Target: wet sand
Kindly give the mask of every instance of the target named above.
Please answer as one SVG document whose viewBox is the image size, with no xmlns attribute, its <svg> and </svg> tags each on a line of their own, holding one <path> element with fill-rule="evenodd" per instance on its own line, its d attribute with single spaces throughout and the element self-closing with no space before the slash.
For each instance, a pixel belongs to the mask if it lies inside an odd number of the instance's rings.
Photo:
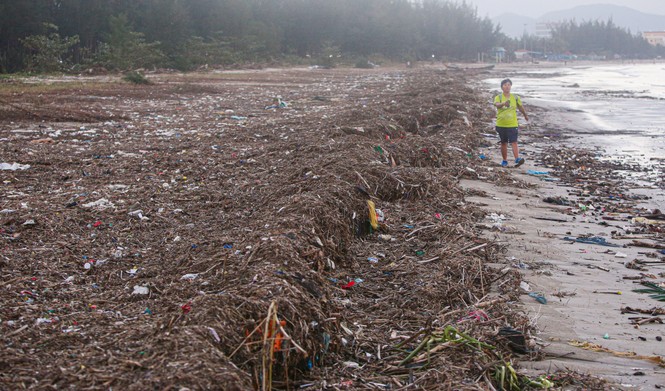
<svg viewBox="0 0 665 391">
<path fill-rule="evenodd" d="M 570 187 L 558 182 L 547 182 L 526 172 L 530 170 L 542 171 L 547 169 L 537 165 L 545 147 L 557 143 L 592 149 L 599 146 L 585 140 L 584 129 L 593 132 L 593 124 L 585 123 L 584 115 L 551 105 L 546 107 L 530 107 L 535 116 L 534 128 L 542 130 L 520 134 L 520 145 L 527 162 L 521 167 L 511 171 L 516 179 L 533 184 L 536 188 L 501 187 L 479 180 L 463 180 L 463 188 L 485 191 L 485 196 L 468 197 L 467 201 L 476 203 L 488 213 L 504 214 L 503 231 L 486 230 L 486 235 L 508 245 L 504 267 L 522 266 L 523 279 L 533 292 L 542 293 L 548 302 L 543 305 L 524 292 L 520 305 L 538 327 L 537 348 L 546 354 L 546 360 L 521 363 L 521 369 L 531 374 L 569 369 L 602 377 L 630 389 L 653 390 L 665 387 L 665 368 L 647 359 L 619 357 L 609 352 L 597 352 L 576 347 L 572 341 L 586 342 L 618 352 L 633 352 L 638 356 L 664 359 L 665 342 L 657 338 L 665 338 L 665 324 L 651 323 L 635 327 L 628 318 L 649 316 L 642 314 L 622 314 L 621 308 L 628 307 L 642 309 L 663 308 L 663 303 L 632 290 L 642 288 L 638 281 L 629 279 L 644 273 L 656 275 L 657 279 L 646 279 L 652 282 L 662 282 L 665 264 L 647 266 L 647 271 L 630 270 L 623 264 L 632 260 L 656 260 L 645 256 L 657 250 L 639 247 L 623 247 L 633 239 L 612 239 L 612 231 L 623 232 L 621 228 L 631 224 L 626 221 L 607 221 L 608 225 L 601 225 L 599 217 L 580 212 L 572 216 L 570 210 L 578 206 L 562 206 L 545 203 L 544 197 L 569 197 Z M 662 190 L 642 188 L 630 192 L 652 196 L 639 205 L 649 208 L 665 206 Z M 564 237 L 576 238 L 583 235 L 599 236 L 622 247 L 613 247 L 565 241 Z M 498 145 L 494 139 L 489 153 L 497 171 L 501 159 Z M 544 129 L 566 136 L 558 141 L 541 137 L 532 137 Z"/>
</svg>

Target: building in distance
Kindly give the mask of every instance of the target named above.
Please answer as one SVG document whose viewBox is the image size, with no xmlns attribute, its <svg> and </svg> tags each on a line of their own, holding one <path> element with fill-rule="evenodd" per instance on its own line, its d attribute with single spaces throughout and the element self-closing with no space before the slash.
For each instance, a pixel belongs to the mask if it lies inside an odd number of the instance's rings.
<svg viewBox="0 0 665 391">
<path fill-rule="evenodd" d="M 661 46 L 665 46 L 665 31 L 648 31 L 642 33 L 643 38 L 647 40 L 651 45 L 656 46 L 660 45 Z"/>
</svg>

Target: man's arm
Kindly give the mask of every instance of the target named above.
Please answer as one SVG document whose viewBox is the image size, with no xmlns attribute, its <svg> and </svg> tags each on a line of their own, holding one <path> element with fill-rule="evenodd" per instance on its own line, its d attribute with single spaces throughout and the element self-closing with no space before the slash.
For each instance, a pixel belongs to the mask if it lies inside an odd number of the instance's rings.
<svg viewBox="0 0 665 391">
<path fill-rule="evenodd" d="M 505 107 L 508 107 L 509 103 L 510 103 L 509 100 L 505 101 L 506 102 L 501 102 L 496 98 L 495 97 L 494 104 L 494 105 L 497 109 Z"/>
<path fill-rule="evenodd" d="M 529 119 L 525 109 L 524 109 L 523 105 L 519 105 L 517 106 L 519 110 L 523 115 L 526 120 L 529 121 Z"/>
</svg>

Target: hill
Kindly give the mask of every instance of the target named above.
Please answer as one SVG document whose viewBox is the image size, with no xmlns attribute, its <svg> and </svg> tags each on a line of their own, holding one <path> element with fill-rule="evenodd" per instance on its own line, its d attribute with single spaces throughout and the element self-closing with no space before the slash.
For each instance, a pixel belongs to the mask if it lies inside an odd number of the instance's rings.
<svg viewBox="0 0 665 391">
<path fill-rule="evenodd" d="M 534 34 L 536 23 L 545 22 L 554 22 L 570 20 L 575 20 L 579 22 L 591 20 L 607 20 L 611 19 L 618 26 L 627 29 L 636 34 L 644 31 L 665 30 L 665 15 L 648 14 L 628 7 L 606 4 L 598 4 L 579 6 L 564 10 L 546 13 L 538 18 L 532 18 L 510 13 L 503 14 L 493 19 L 494 24 L 500 24 L 504 33 L 509 36 L 514 37 L 521 37 L 526 28 L 527 34 Z"/>
</svg>

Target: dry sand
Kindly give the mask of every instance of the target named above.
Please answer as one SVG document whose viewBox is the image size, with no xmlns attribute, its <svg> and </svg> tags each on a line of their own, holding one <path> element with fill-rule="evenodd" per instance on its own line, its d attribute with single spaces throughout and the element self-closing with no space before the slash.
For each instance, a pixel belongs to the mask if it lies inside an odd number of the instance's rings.
<svg viewBox="0 0 665 391">
<path fill-rule="evenodd" d="M 601 225 L 597 216 L 580 212 L 570 215 L 578 206 L 561 206 L 543 202 L 544 197 L 568 196 L 572 188 L 560 182 L 547 182 L 536 176 L 527 174 L 528 170 L 545 171 L 543 167 L 537 165 L 545 147 L 553 142 L 531 136 L 526 132 L 521 137 L 520 142 L 526 162 L 522 167 L 511 170 L 516 179 L 533 184 L 534 188 L 501 187 L 479 180 L 464 180 L 461 185 L 467 189 L 479 190 L 487 195 L 467 197 L 467 201 L 476 203 L 489 214 L 504 215 L 503 230 L 487 230 L 487 235 L 507 244 L 506 267 L 515 267 L 521 263 L 529 266 L 523 270 L 523 281 L 527 282 L 533 292 L 543 293 L 548 302 L 544 306 L 526 294 L 522 295 L 521 305 L 537 325 L 539 349 L 547 355 L 543 361 L 522 362 L 520 367 L 528 373 L 569 369 L 602 377 L 630 389 L 651 390 L 665 388 L 665 368 L 645 359 L 620 357 L 608 352 L 596 352 L 573 346 L 571 341 L 589 342 L 619 352 L 634 352 L 637 356 L 662 357 L 665 352 L 665 342 L 657 340 L 665 336 L 665 325 L 656 323 L 633 326 L 629 318 L 649 315 L 639 314 L 622 314 L 621 308 L 626 307 L 644 309 L 663 308 L 662 303 L 631 290 L 643 287 L 636 280 L 624 279 L 645 273 L 657 275 L 665 270 L 665 264 L 647 266 L 648 272 L 625 268 L 624 263 L 635 259 L 646 260 L 645 253 L 655 253 L 652 249 L 636 247 L 622 247 L 633 240 L 612 238 L 611 231 L 624 232 L 617 227 L 631 225 L 626 221 L 608 221 L 608 226 Z M 562 239 L 567 236 L 575 238 L 587 234 L 604 237 L 608 242 L 622 245 L 618 248 L 591 244 L 574 243 Z M 646 190 L 653 198 L 642 203 L 646 207 L 663 207 L 662 191 Z M 497 163 L 495 170 L 499 170 L 500 152 L 497 144 L 490 147 L 490 159 Z M 567 143 L 583 147 L 583 141 L 573 136 Z M 541 113 L 539 121 L 548 121 L 548 113 Z M 570 115 L 565 123 L 576 120 Z M 649 281 L 662 282 L 660 277 Z M 541 220 L 543 218 L 567 221 Z M 626 257 L 616 257 L 622 252 Z"/>
</svg>

